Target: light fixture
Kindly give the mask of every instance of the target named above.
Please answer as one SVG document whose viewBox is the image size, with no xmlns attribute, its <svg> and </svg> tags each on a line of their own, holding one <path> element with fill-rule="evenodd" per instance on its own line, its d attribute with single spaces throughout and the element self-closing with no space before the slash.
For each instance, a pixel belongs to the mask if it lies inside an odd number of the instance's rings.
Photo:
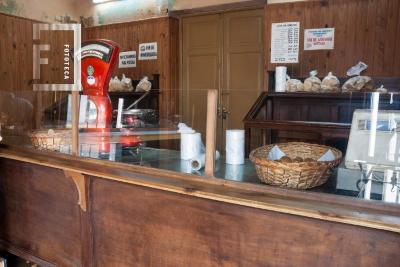
<svg viewBox="0 0 400 267">
<path fill-rule="evenodd" d="M 120 1 L 118 0 L 92 0 L 94 4 L 98 4 L 107 2 L 116 1 Z"/>
</svg>

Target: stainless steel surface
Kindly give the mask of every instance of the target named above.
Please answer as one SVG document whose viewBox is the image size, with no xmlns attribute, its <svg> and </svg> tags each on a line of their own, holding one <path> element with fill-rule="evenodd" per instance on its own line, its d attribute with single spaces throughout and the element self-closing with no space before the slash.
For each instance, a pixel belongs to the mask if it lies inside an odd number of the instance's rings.
<svg viewBox="0 0 400 267">
<path fill-rule="evenodd" d="M 130 128 L 128 127 L 137 128 L 144 128 L 150 125 L 153 126 L 158 124 L 158 118 L 155 110 L 151 109 L 131 109 L 129 110 L 124 110 L 122 113 L 122 124 L 124 128 Z M 117 112 L 118 111 L 114 110 L 114 116 L 116 116 Z"/>
<path fill-rule="evenodd" d="M 130 115 L 145 116 L 146 114 L 155 113 L 155 110 L 151 109 L 129 109 L 131 110 L 126 110 L 121 113 L 124 115 Z"/>
<path fill-rule="evenodd" d="M 134 107 L 136 108 L 137 104 L 149 94 L 150 94 L 151 91 L 150 90 L 148 91 L 144 94 L 138 99 L 129 106 L 128 107 L 126 110 L 130 110 L 133 106 Z"/>
</svg>

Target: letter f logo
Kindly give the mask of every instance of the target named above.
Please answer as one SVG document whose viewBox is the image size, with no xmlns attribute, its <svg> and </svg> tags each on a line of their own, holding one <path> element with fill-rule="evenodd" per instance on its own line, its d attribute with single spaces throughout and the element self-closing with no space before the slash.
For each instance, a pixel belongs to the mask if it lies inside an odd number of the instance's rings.
<svg viewBox="0 0 400 267">
<path fill-rule="evenodd" d="M 50 45 L 48 44 L 40 44 L 40 31 L 43 30 L 47 29 L 48 31 L 48 25 L 44 24 L 34 24 L 33 27 L 33 43 L 34 41 L 33 48 L 33 79 L 36 80 L 40 80 L 40 65 L 44 65 L 48 64 L 48 58 L 41 58 L 40 56 L 40 52 L 43 51 L 50 51 Z M 34 84 L 34 90 L 35 90 L 39 89 L 37 88 L 38 84 Z"/>
</svg>

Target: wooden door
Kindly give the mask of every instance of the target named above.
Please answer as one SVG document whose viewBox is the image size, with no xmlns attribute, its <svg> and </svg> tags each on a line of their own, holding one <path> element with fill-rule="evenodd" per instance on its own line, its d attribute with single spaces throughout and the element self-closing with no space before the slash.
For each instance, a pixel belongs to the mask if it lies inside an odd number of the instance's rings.
<svg viewBox="0 0 400 267">
<path fill-rule="evenodd" d="M 234 12 L 225 13 L 223 17 L 224 42 L 223 49 L 223 82 L 220 96 L 221 102 L 220 111 L 221 109 L 222 129 L 219 145 L 224 149 L 224 134 L 226 129 L 244 129 L 243 119 L 256 100 L 262 90 L 263 86 L 264 68 L 263 69 L 264 59 L 263 53 L 264 39 L 264 32 L 263 27 L 264 23 L 264 13 L 262 9 Z"/>
<path fill-rule="evenodd" d="M 205 137 L 206 117 L 206 98 L 208 89 L 219 89 L 219 113 L 217 141 L 218 149 L 223 150 L 224 144 L 224 133 L 226 129 L 243 129 L 242 120 L 258 96 L 263 87 L 263 66 L 264 62 L 263 51 L 264 40 L 263 35 L 263 19 L 264 13 L 262 9 L 244 11 L 228 12 L 214 15 L 196 16 L 183 19 L 183 106 L 184 120 Z"/>
<path fill-rule="evenodd" d="M 196 130 L 202 134 L 203 140 L 205 139 L 207 100 L 207 90 L 212 89 L 220 89 L 220 83 L 221 47 L 222 37 L 221 32 L 220 15 L 209 15 L 205 16 L 200 16 L 185 18 L 183 20 L 183 64 L 182 68 L 183 72 L 183 115 L 184 121 Z"/>
</svg>

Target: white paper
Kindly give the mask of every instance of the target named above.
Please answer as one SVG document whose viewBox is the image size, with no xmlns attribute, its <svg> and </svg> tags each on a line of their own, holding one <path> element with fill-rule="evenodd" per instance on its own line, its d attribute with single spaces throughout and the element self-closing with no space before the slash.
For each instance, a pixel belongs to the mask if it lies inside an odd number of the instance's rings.
<svg viewBox="0 0 400 267">
<path fill-rule="evenodd" d="M 275 70 L 275 91 L 278 92 L 284 92 L 286 91 L 287 73 L 287 67 L 285 66 L 277 66 Z"/>
<path fill-rule="evenodd" d="M 200 155 L 202 151 L 201 152 L 202 147 L 201 134 L 199 133 L 182 133 L 181 136 L 181 146 L 180 144 L 181 158 L 183 160 L 189 160 L 194 158 Z"/>
<path fill-rule="evenodd" d="M 121 52 L 119 55 L 119 68 L 131 68 L 136 67 L 136 51 L 127 51 L 125 52 Z"/>
<path fill-rule="evenodd" d="M 268 159 L 271 160 L 278 160 L 285 156 L 286 155 L 276 144 L 270 151 L 268 155 Z"/>
<path fill-rule="evenodd" d="M 123 98 L 119 98 L 118 101 L 118 106 L 117 117 L 116 128 L 122 128 L 122 114 L 124 102 L 124 99 Z"/>
<path fill-rule="evenodd" d="M 68 95 L 67 106 L 67 115 L 66 124 L 66 128 L 71 128 L 72 126 L 72 95 L 70 94 Z"/>
<path fill-rule="evenodd" d="M 287 22 L 283 23 L 272 23 L 271 40 L 271 63 L 298 63 L 299 47 L 299 42 L 300 22 Z"/>
<path fill-rule="evenodd" d="M 333 28 L 321 28 L 319 29 L 306 29 L 304 33 L 304 50 L 325 50 L 334 49 L 334 37 L 335 29 Z"/>
<path fill-rule="evenodd" d="M 87 95 L 81 95 L 80 98 L 79 120 L 79 126 L 82 127 L 86 128 L 86 114 L 87 110 L 86 109 L 88 101 L 88 99 Z M 67 115 L 66 128 L 71 128 L 72 126 L 72 98 L 71 94 L 68 95 L 67 110 Z"/>
<path fill-rule="evenodd" d="M 190 160 L 190 163 L 192 170 L 197 171 L 198 171 L 205 167 L 205 160 L 206 156 L 204 152 L 196 157 Z M 220 159 L 220 155 L 219 151 L 216 151 L 215 158 L 216 161 Z"/>
<path fill-rule="evenodd" d="M 318 161 L 331 161 L 335 160 L 335 156 L 331 150 L 330 148 L 326 153 L 319 158 Z"/>
<path fill-rule="evenodd" d="M 195 131 L 184 123 L 178 123 L 178 133 L 195 133 Z"/>
<path fill-rule="evenodd" d="M 229 164 L 244 164 L 244 141 L 245 139 L 244 134 L 244 130 L 226 130 L 226 163 Z"/>
<path fill-rule="evenodd" d="M 242 181 L 244 176 L 244 173 L 245 165 L 236 165 L 226 164 L 225 167 L 225 178 L 229 180 Z"/>
<path fill-rule="evenodd" d="M 180 171 L 184 173 L 188 173 L 188 174 L 192 173 L 191 163 L 190 160 L 181 160 L 180 163 Z"/>
<path fill-rule="evenodd" d="M 86 122 L 87 114 L 87 108 L 86 108 L 88 104 L 88 96 L 86 95 L 81 95 L 80 98 L 80 102 L 79 119 L 79 125 L 82 127 L 86 127 L 86 126 L 87 120 Z"/>
<path fill-rule="evenodd" d="M 157 42 L 154 42 L 150 43 L 145 43 L 139 44 L 139 60 L 156 60 L 158 51 L 157 50 Z"/>
</svg>

